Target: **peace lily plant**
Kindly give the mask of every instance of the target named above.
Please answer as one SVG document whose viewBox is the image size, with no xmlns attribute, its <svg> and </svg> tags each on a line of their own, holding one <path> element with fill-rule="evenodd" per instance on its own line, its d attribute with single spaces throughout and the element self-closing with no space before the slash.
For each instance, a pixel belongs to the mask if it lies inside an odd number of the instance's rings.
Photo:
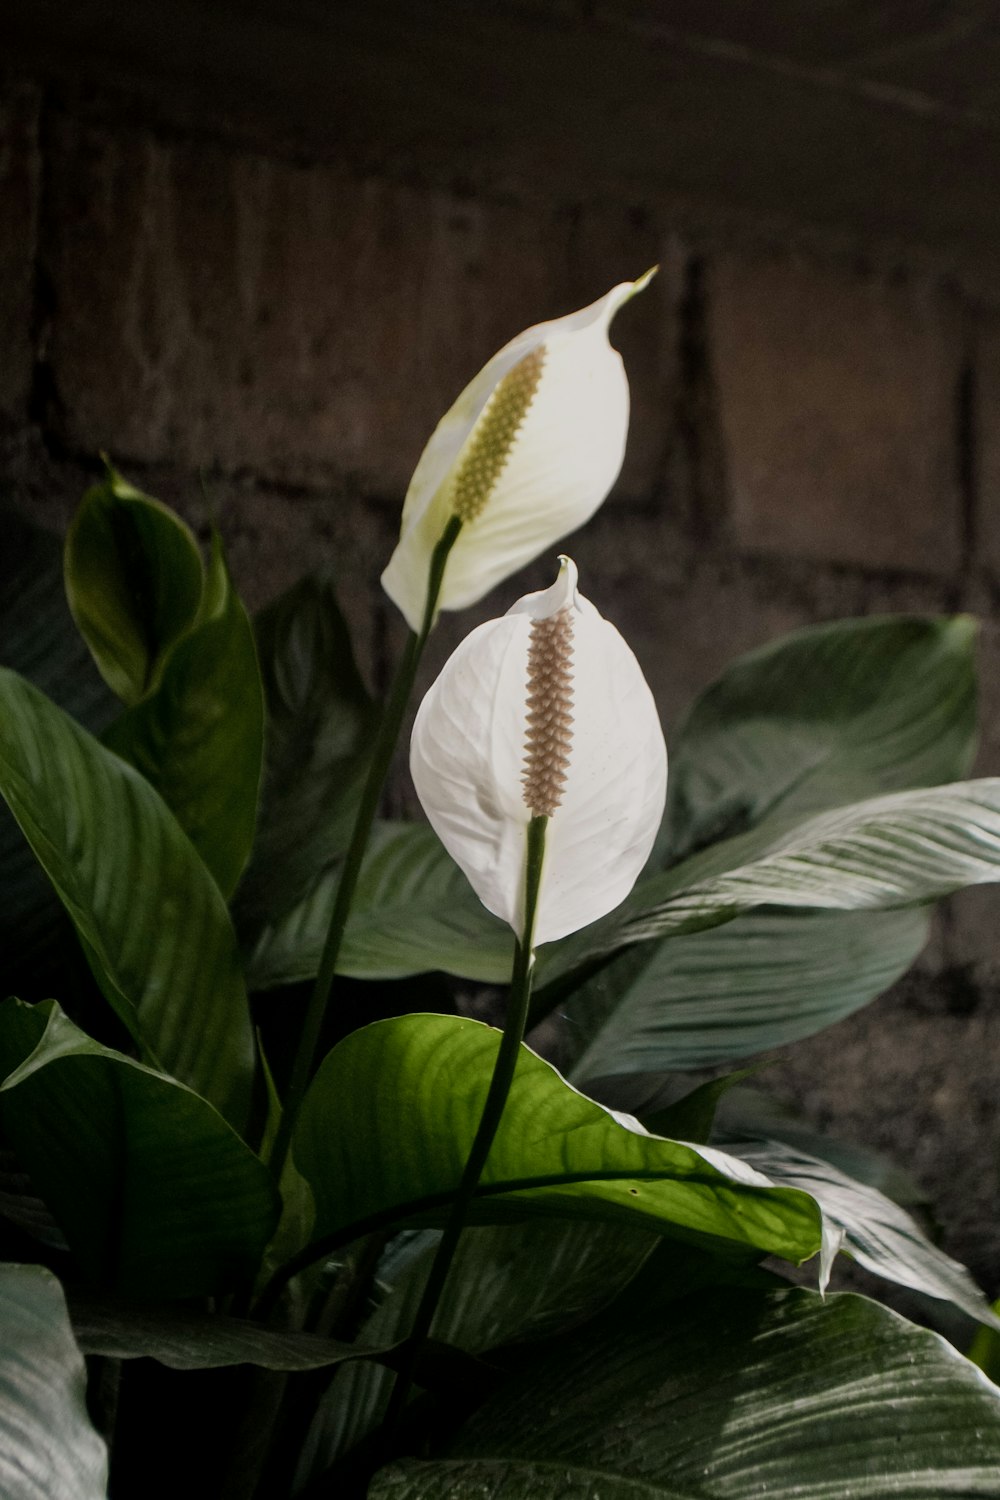
<svg viewBox="0 0 1000 1500">
<path fill-rule="evenodd" d="M 384 583 L 411 630 L 387 704 L 371 702 L 328 576 L 306 580 L 250 621 L 213 535 L 207 557 L 182 519 L 110 470 L 86 493 L 63 548 L 14 520 L 0 633 L 0 790 L 13 816 L 0 828 L 1 928 L 8 998 L 0 1006 L 0 1305 L 0 1492 L 8 1500 L 94 1500 L 107 1494 L 444 1500 L 621 1494 L 660 1500 L 1000 1494 L 1000 1393 L 975 1363 L 997 1369 L 997 1320 L 969 1273 L 942 1252 L 899 1201 L 917 1191 L 871 1152 L 839 1147 L 778 1108 L 744 1060 L 807 1036 L 867 1003 L 908 967 L 923 945 L 932 900 L 1000 874 L 1000 781 L 966 779 L 975 738 L 971 621 L 901 616 L 821 624 L 735 662 L 671 728 L 671 777 L 656 709 L 632 651 L 580 591 L 575 564 L 561 557 L 554 582 L 467 635 L 416 712 L 409 764 L 426 820 L 380 820 L 381 792 L 437 611 L 472 603 L 588 519 L 615 481 L 625 445 L 628 387 L 607 327 L 643 277 L 577 313 L 527 330 L 492 359 L 439 425 L 417 467 Z M 841 1251 L 920 1311 L 917 1324 L 855 1293 L 824 1292 Z"/>
</svg>

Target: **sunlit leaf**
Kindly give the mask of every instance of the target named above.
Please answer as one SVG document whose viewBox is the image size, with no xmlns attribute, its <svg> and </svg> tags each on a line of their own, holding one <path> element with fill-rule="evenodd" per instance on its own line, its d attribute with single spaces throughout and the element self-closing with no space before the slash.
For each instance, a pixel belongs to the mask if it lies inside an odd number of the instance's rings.
<svg viewBox="0 0 1000 1500">
<path fill-rule="evenodd" d="M 711 1244 L 728 1243 L 801 1261 L 819 1249 L 819 1211 L 806 1195 L 772 1188 L 766 1180 L 718 1152 L 654 1138 L 575 1091 L 540 1057 L 522 1047 L 511 1093 L 473 1205 L 473 1220 L 491 1222 L 536 1216 L 618 1222 Z M 376 1023 L 350 1035 L 327 1056 L 306 1097 L 293 1146 L 296 1163 L 309 1181 L 316 1199 L 316 1238 L 349 1237 L 363 1227 L 398 1222 L 441 1223 L 459 1181 L 477 1127 L 496 1056 L 500 1032 L 472 1020 L 419 1013 Z"/>
</svg>

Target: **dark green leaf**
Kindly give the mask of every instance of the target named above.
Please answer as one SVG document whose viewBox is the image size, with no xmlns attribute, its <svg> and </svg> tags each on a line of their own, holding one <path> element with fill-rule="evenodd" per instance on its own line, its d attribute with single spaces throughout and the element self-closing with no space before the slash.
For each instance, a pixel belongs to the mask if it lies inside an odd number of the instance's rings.
<svg viewBox="0 0 1000 1500">
<path fill-rule="evenodd" d="M 565 1001 L 564 1043 L 573 1059 L 572 1078 L 588 1079 L 630 1072 L 684 1070 L 712 1067 L 812 1035 L 868 1003 L 906 971 L 926 941 L 927 917 L 922 910 L 907 909 L 883 912 L 755 912 L 721 927 L 626 949 Z"/>
<path fill-rule="evenodd" d="M 495 1395 L 435 1462 L 403 1462 L 377 1475 L 369 1492 L 374 1500 L 500 1500 L 723 1500 L 766 1495 L 770 1500 L 883 1500 L 997 1495 L 1000 1470 L 1000 1396 L 972 1366 L 940 1339 L 859 1296 L 839 1295 L 825 1301 L 802 1289 L 758 1294 L 717 1288 L 657 1315 L 641 1314 L 625 1327 L 611 1315 L 558 1345 Z"/>
<path fill-rule="evenodd" d="M 251 625 L 229 577 L 218 539 L 214 537 L 205 594 L 197 622 L 167 655 L 156 691 L 119 718 L 104 737 L 107 745 L 137 768 L 158 791 L 196 847 L 226 897 L 230 896 L 248 859 L 253 840 L 263 752 L 263 698 Z"/>
<path fill-rule="evenodd" d="M 903 1207 L 926 1206 L 928 1197 L 909 1171 L 872 1148 L 832 1137 L 812 1127 L 783 1101 L 754 1088 L 738 1086 L 721 1101 L 716 1120 L 720 1140 L 735 1137 L 781 1141 L 793 1148 L 827 1162 L 856 1181 L 875 1189 Z"/>
<path fill-rule="evenodd" d="M 320 576 L 306 578 L 260 614 L 254 626 L 267 705 L 266 771 L 256 843 L 238 898 L 238 920 L 249 942 L 255 939 L 262 922 L 276 922 L 305 898 L 321 875 L 344 853 L 350 834 L 378 710 L 365 689 L 354 659 L 348 630 L 338 607 L 333 584 L 328 578 Z"/>
<path fill-rule="evenodd" d="M 911 787 L 959 780 L 970 772 L 975 736 L 974 621 L 965 616 L 951 619 L 895 616 L 834 622 L 806 628 L 738 659 L 698 699 L 679 729 L 672 749 L 667 822 L 669 849 L 674 858 L 752 826 L 775 812 L 801 820 L 820 810 Z"/>
<path fill-rule="evenodd" d="M 60 540 L 12 514 L 2 512 L 4 547 L 0 551 L 0 663 L 19 672 L 94 733 L 102 732 L 119 705 L 102 680 L 85 645 L 75 627 L 66 602 Z M 29 989 L 37 996 L 52 992 L 67 943 L 75 945 L 67 918 L 10 812 L 0 804 L 0 942 L 6 989 Z"/>
<path fill-rule="evenodd" d="M 87 492 L 68 530 L 65 555 L 66 592 L 75 621 L 108 685 L 128 704 L 138 703 L 157 686 L 169 651 L 192 627 L 202 598 L 203 567 L 196 540 L 179 517 L 158 502 L 136 490 L 110 468 L 106 478 Z"/>
<path fill-rule="evenodd" d="M 266 1168 L 209 1103 L 184 1086 L 92 1041 L 76 1028 L 51 1000 L 33 1008 L 11 999 L 0 1006 L 0 1104 L 4 1130 L 90 1280 L 132 1296 L 182 1297 L 215 1293 L 252 1281 L 278 1217 L 279 1200 Z"/>
<path fill-rule="evenodd" d="M 717 1108 L 728 1091 L 749 1076 L 749 1069 L 705 1081 L 671 1103 L 642 1114 L 642 1125 L 654 1134 L 695 1143 L 705 1143 L 710 1139 Z"/>
<path fill-rule="evenodd" d="M 510 978 L 515 943 L 509 927 L 486 911 L 430 827 L 383 822 L 375 829 L 360 876 L 340 954 L 338 972 L 354 978 L 393 979 L 437 969 L 481 982 L 504 982 Z M 276 924 L 264 927 L 247 966 L 251 988 L 264 989 L 316 976 L 340 871 L 335 870 L 321 880 L 308 898 Z"/>
<path fill-rule="evenodd" d="M 464 1231 L 433 1323 L 434 1338 L 475 1354 L 502 1344 L 545 1336 L 579 1324 L 607 1304 L 636 1273 L 658 1241 L 653 1233 L 612 1225 L 528 1221 L 523 1224 L 472 1227 Z M 296 1480 L 299 1486 L 331 1465 L 377 1426 L 384 1414 L 393 1378 L 383 1365 L 357 1362 L 338 1372 L 322 1400 L 306 1441 Z M 439 1236 L 429 1231 L 406 1237 L 384 1259 L 377 1274 L 384 1298 L 363 1327 L 364 1342 L 380 1344 L 405 1339 L 411 1328 Z"/>
<path fill-rule="evenodd" d="M 816 1253 L 820 1243 L 818 1211 L 807 1195 L 779 1191 L 720 1153 L 654 1138 L 574 1091 L 550 1065 L 523 1046 L 508 1102 L 482 1179 L 472 1215 L 482 1223 L 538 1216 L 610 1221 L 713 1244 L 727 1242 L 800 1261 Z M 316 1202 L 316 1238 L 353 1234 L 358 1224 L 403 1221 L 438 1224 L 446 1215 L 475 1134 L 496 1056 L 500 1032 L 463 1018 L 417 1014 L 376 1023 L 350 1035 L 324 1061 L 306 1097 L 293 1146 L 296 1163 L 311 1184 Z"/>
<path fill-rule="evenodd" d="M 212 1101 L 239 1127 L 245 1119 L 254 1065 L 253 1036 L 232 926 L 220 892 L 170 811 L 145 780 L 15 674 L 0 668 L 0 789 L 75 924 L 99 983 L 116 1010 L 157 1063 Z"/>
<path fill-rule="evenodd" d="M 85 1354 L 125 1359 L 148 1357 L 174 1369 L 205 1369 L 247 1364 L 277 1371 L 297 1371 L 317 1369 L 359 1359 L 377 1359 L 392 1347 L 351 1343 L 287 1329 L 278 1329 L 224 1315 L 181 1311 L 170 1305 L 74 1294 L 70 1300 L 70 1312 L 77 1343 Z"/>
<path fill-rule="evenodd" d="M 776 1140 L 732 1144 L 728 1149 L 776 1182 L 800 1188 L 814 1197 L 831 1223 L 844 1234 L 844 1249 L 865 1268 L 882 1277 L 935 1298 L 947 1300 L 976 1320 L 1000 1327 L 985 1298 L 966 1269 L 931 1243 L 906 1211 L 875 1188 L 855 1180 L 829 1162 Z"/>
<path fill-rule="evenodd" d="M 4 1329 L 0 1356 L 0 1490 L 5 1500 L 105 1500 L 107 1480 L 106 1446 L 90 1424 L 86 1406 L 86 1373 L 83 1358 L 74 1340 L 60 1283 L 51 1272 L 39 1266 L 2 1264 L 0 1268 L 0 1325 Z"/>
</svg>

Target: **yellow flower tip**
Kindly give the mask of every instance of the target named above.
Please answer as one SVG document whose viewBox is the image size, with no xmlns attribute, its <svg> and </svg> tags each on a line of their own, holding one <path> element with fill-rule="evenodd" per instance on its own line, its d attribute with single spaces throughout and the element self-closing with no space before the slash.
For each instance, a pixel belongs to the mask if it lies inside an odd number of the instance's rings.
<svg viewBox="0 0 1000 1500">
<path fill-rule="evenodd" d="M 498 484 L 522 425 L 537 391 L 545 361 L 546 352 L 544 342 L 520 359 L 497 384 L 474 430 L 471 441 L 453 478 L 452 511 L 466 525 L 478 518 Z"/>
<path fill-rule="evenodd" d="M 628 302 L 645 290 L 653 278 L 658 274 L 659 266 L 655 265 L 634 281 L 621 283 L 613 289 L 606 299 L 607 307 L 607 318 L 609 323 L 618 311 Z"/>
</svg>

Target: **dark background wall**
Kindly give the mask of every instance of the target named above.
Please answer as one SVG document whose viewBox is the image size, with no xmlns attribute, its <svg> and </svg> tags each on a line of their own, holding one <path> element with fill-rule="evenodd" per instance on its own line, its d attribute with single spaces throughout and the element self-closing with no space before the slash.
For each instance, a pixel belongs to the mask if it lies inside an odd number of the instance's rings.
<svg viewBox="0 0 1000 1500">
<path fill-rule="evenodd" d="M 1000 513 L 1000 193 L 1000 12 L 995 4 L 850 3 L 846 0 L 444 3 L 193 0 L 115 6 L 11 0 L 0 17 L 0 474 L 4 497 L 60 529 L 105 448 L 132 479 L 199 522 L 218 516 L 243 593 L 257 605 L 317 564 L 333 567 L 372 683 L 383 684 L 402 632 L 377 590 L 407 480 L 431 427 L 486 357 L 524 325 L 574 308 L 659 261 L 660 276 L 614 325 L 633 383 L 633 425 L 623 478 L 598 517 L 572 544 L 588 594 L 630 639 L 659 698 L 668 734 L 682 706 L 733 655 L 807 621 L 884 610 L 971 610 L 982 617 L 983 772 L 1000 772 Z M 982 891 L 950 905 L 917 975 L 862 1014 L 781 1057 L 771 1081 L 815 1121 L 899 1154 L 936 1198 L 950 1248 L 1000 1291 L 998 898 Z M 550 561 L 438 632 L 429 671 L 472 624 L 546 578 Z"/>
</svg>

